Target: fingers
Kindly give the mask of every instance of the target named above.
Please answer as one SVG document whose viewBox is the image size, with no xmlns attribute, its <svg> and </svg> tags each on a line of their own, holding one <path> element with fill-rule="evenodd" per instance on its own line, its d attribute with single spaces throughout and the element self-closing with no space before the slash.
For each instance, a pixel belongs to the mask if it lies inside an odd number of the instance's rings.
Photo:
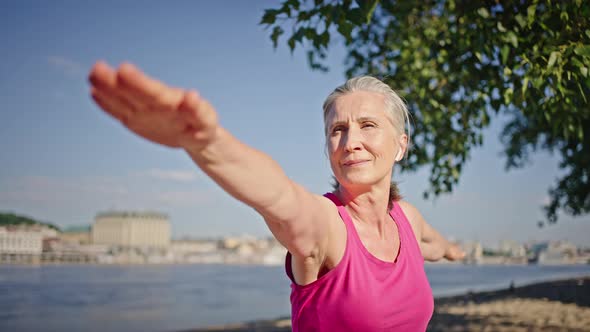
<svg viewBox="0 0 590 332">
<path fill-rule="evenodd" d="M 116 86 L 116 74 L 114 70 L 107 64 L 103 61 L 98 61 L 92 68 L 89 75 L 88 79 L 93 86 L 102 89 L 107 88 L 114 89 Z"/>
<path fill-rule="evenodd" d="M 91 88 L 91 95 L 95 102 L 105 111 L 109 114 L 123 123 L 123 124 L 128 125 L 130 119 L 133 115 L 134 112 L 133 107 L 123 100 L 111 94 L 106 93 L 102 90 L 95 88 Z"/>
<path fill-rule="evenodd" d="M 126 124 L 132 115 L 136 112 L 136 107 L 117 92 L 116 73 L 110 66 L 104 62 L 100 61 L 93 66 L 89 75 L 89 80 L 93 87 L 91 89 L 91 96 L 101 108 L 112 116 Z"/>
<path fill-rule="evenodd" d="M 122 64 L 116 71 L 103 61 L 99 61 L 93 67 L 89 76 L 89 80 L 92 86 L 102 92 L 102 97 L 115 96 L 120 100 L 129 105 L 136 112 L 162 112 L 166 115 L 173 116 L 184 95 L 184 91 L 180 89 L 170 87 L 158 81 L 151 78 L 144 74 L 132 64 L 126 63 Z"/>
<path fill-rule="evenodd" d="M 180 89 L 170 87 L 158 81 L 151 78 L 143 73 L 133 65 L 128 63 L 123 63 L 118 69 L 116 77 L 116 85 L 129 95 L 130 102 L 137 103 L 135 107 L 145 108 L 148 110 L 155 110 L 170 111 L 176 109 L 182 100 L 184 92 Z"/>
</svg>

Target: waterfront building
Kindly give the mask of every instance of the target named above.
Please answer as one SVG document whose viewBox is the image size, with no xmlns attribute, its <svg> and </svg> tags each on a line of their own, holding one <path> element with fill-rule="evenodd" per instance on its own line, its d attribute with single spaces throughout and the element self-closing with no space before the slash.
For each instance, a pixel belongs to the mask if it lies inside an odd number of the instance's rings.
<svg viewBox="0 0 590 332">
<path fill-rule="evenodd" d="M 537 264 L 544 265 L 552 265 L 573 264 L 577 263 L 577 250 L 576 246 L 566 241 L 556 241 L 554 242 L 548 242 L 546 247 L 540 251 L 537 257 Z"/>
<path fill-rule="evenodd" d="M 176 240 L 171 242 L 170 249 L 173 253 L 178 254 L 204 253 L 214 252 L 217 251 L 219 246 L 218 241 L 214 240 Z"/>
<path fill-rule="evenodd" d="M 89 245 L 92 241 L 91 234 L 91 230 L 90 226 L 71 226 L 64 230 L 59 234 L 59 238 L 61 242 L 72 244 L 85 245 Z"/>
<path fill-rule="evenodd" d="M 262 264 L 267 265 L 277 265 L 279 266 L 284 264 L 287 251 L 281 244 L 274 246 L 270 247 L 266 252 L 262 254 L 262 258 L 261 260 Z"/>
<path fill-rule="evenodd" d="M 220 240 L 220 248 L 225 249 L 232 250 L 238 247 L 243 241 L 243 240 L 237 237 L 226 237 Z"/>
<path fill-rule="evenodd" d="M 97 214 L 92 229 L 92 242 L 95 244 L 113 245 L 125 247 L 168 247 L 170 243 L 170 225 L 167 215 L 157 212 L 145 212 L 127 211 L 121 212 L 111 211 Z"/>
<path fill-rule="evenodd" d="M 22 227 L 0 227 L 0 254 L 34 254 L 38 255 L 41 254 L 43 247 L 43 233 L 38 229 L 29 229 Z"/>
<path fill-rule="evenodd" d="M 463 249 L 466 254 L 466 257 L 464 258 L 464 262 L 474 264 L 478 264 L 482 262 L 483 256 L 483 248 L 480 242 L 467 242 L 462 245 Z"/>
<path fill-rule="evenodd" d="M 504 255 L 510 257 L 517 258 L 526 257 L 526 251 L 525 246 L 514 241 L 508 240 L 502 240 L 499 244 L 499 252 Z"/>
</svg>

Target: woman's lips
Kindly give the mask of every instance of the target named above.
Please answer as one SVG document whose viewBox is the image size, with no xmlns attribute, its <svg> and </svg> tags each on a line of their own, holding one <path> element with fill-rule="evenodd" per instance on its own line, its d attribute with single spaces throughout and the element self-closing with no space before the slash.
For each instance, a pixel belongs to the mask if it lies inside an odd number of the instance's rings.
<svg viewBox="0 0 590 332">
<path fill-rule="evenodd" d="M 367 162 L 367 160 L 355 160 L 351 161 L 348 161 L 343 163 L 344 166 L 351 167 L 358 166 Z"/>
</svg>

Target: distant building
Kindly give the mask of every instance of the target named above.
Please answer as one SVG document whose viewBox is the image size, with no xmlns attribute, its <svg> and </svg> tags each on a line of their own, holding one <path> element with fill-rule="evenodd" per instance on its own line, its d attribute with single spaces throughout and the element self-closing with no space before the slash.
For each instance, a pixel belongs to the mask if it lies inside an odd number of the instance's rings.
<svg viewBox="0 0 590 332">
<path fill-rule="evenodd" d="M 96 244 L 115 245 L 127 247 L 168 247 L 170 243 L 170 225 L 167 215 L 156 212 L 138 212 L 128 211 L 126 212 L 106 212 L 98 214 L 92 227 L 92 242 Z"/>
<path fill-rule="evenodd" d="M 284 247 L 277 242 L 277 244 L 270 246 L 262 256 L 261 262 L 265 265 L 280 265 L 284 264 L 287 251 Z"/>
<path fill-rule="evenodd" d="M 59 234 L 59 238 L 61 242 L 72 244 L 86 245 L 91 243 L 92 241 L 91 236 L 91 232 L 89 231 L 66 231 Z"/>
<path fill-rule="evenodd" d="M 508 240 L 502 240 L 499 244 L 499 252 L 508 257 L 526 257 L 526 251 L 525 246 L 521 244 L 514 241 Z"/>
<path fill-rule="evenodd" d="M 546 247 L 538 253 L 537 259 L 537 263 L 543 265 L 552 265 L 573 264 L 577 262 L 577 250 L 576 246 L 566 241 L 556 241 L 554 242 L 548 242 Z"/>
<path fill-rule="evenodd" d="M 206 253 L 215 252 L 218 248 L 218 241 L 214 240 L 177 240 L 171 242 L 170 246 L 170 250 L 176 254 Z"/>
<path fill-rule="evenodd" d="M 466 257 L 464 258 L 464 262 L 469 263 L 475 264 L 479 264 L 482 260 L 483 254 L 483 248 L 480 242 L 467 242 L 462 245 L 462 247 L 465 253 L 466 253 Z"/>
<path fill-rule="evenodd" d="M 39 229 L 29 230 L 23 227 L 0 227 L 0 254 L 41 254 L 43 247 L 43 234 Z"/>
</svg>

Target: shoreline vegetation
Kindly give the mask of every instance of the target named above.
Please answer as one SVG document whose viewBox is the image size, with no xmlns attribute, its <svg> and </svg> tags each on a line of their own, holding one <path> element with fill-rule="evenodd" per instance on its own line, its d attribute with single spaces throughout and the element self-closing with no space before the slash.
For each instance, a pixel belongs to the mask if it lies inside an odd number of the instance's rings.
<svg viewBox="0 0 590 332">
<path fill-rule="evenodd" d="M 543 282 L 493 291 L 471 292 L 461 295 L 440 297 L 435 298 L 435 310 L 427 330 L 431 332 L 456 331 L 497 331 L 501 332 L 548 331 L 560 331 L 575 332 L 590 331 L 590 276 L 581 277 Z M 218 331 L 241 332 L 291 332 L 291 324 L 290 317 L 282 317 L 271 320 L 262 320 L 242 323 L 179 331 L 180 332 L 209 332 Z"/>
</svg>

